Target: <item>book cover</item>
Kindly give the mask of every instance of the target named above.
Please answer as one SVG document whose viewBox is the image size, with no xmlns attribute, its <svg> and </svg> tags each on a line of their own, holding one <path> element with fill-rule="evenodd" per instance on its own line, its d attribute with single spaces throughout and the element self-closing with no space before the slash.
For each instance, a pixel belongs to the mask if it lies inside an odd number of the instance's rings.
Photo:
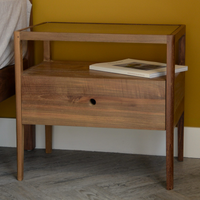
<svg viewBox="0 0 200 200">
<path fill-rule="evenodd" d="M 149 61 L 139 60 L 133 59 L 127 58 L 129 59 L 124 59 L 122 60 L 110 62 L 100 63 L 93 64 L 89 66 L 89 69 L 94 70 L 102 71 L 106 72 L 122 74 L 127 75 L 136 76 L 140 77 L 153 78 L 166 75 L 166 63 L 162 63 Z M 188 67 L 187 66 L 179 65 L 175 65 L 175 73 L 186 71 L 188 70 Z"/>
</svg>

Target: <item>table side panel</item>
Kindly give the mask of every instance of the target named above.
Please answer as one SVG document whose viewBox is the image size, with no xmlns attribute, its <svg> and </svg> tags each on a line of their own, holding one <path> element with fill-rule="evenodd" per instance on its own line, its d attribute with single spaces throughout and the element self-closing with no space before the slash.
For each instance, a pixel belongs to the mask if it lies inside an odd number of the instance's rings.
<svg viewBox="0 0 200 200">
<path fill-rule="evenodd" d="M 88 33 L 62 33 L 42 32 L 20 32 L 21 39 L 24 40 L 38 40 L 47 41 L 45 40 L 52 41 L 59 41 L 88 42 L 103 42 L 124 43 L 145 43 L 162 44 L 166 44 L 167 42 L 167 35 L 143 35 L 123 34 L 108 34 Z"/>
</svg>

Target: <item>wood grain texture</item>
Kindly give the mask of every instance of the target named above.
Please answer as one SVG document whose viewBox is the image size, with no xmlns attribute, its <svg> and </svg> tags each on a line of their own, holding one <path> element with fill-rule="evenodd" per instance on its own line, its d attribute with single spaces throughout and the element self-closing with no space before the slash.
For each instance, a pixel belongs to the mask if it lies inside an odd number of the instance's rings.
<svg viewBox="0 0 200 200">
<path fill-rule="evenodd" d="M 58 125 L 85 126 L 129 128 L 152 129 L 165 129 L 165 79 L 160 78 L 152 80 L 111 74 L 106 73 L 90 72 L 86 63 L 71 63 L 65 66 L 63 62 L 44 62 L 44 63 L 29 70 L 25 71 L 22 77 L 22 110 L 23 116 L 22 123 L 27 124 L 31 123 L 35 124 Z M 91 104 L 91 99 L 96 101 L 95 105 Z M 104 74 L 108 75 L 105 78 Z"/>
<path fill-rule="evenodd" d="M 22 106 L 23 118 L 23 123 L 30 123 L 54 125 L 59 124 L 59 125 L 88 126 L 108 127 L 133 128 L 165 129 L 165 78 L 158 78 L 153 80 L 113 74 L 91 71 L 88 70 L 88 62 L 52 62 L 45 62 L 24 72 L 23 77 L 23 92 L 22 96 L 23 100 Z M 176 74 L 175 91 L 175 113 L 179 119 L 179 114 L 182 110 L 181 102 L 183 98 L 183 92 L 182 83 L 184 79 L 184 73 Z M 97 105 L 92 105 L 90 100 L 95 99 Z M 111 119 L 115 122 L 110 122 L 106 124 L 107 119 Z M 158 124 L 156 128 L 155 121 Z"/>
</svg>

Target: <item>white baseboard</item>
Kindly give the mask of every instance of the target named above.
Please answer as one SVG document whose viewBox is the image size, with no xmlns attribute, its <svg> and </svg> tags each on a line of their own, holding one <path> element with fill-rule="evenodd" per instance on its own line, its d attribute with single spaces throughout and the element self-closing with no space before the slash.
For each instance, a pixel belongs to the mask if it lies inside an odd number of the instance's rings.
<svg viewBox="0 0 200 200">
<path fill-rule="evenodd" d="M 158 131 L 136 130 L 124 129 L 92 128 L 57 126 L 53 126 L 53 149 L 81 150 L 90 151 L 114 152 L 121 153 L 142 154 L 164 156 L 166 147 L 165 140 L 165 131 Z M 200 158 L 200 128 L 185 127 L 184 132 L 184 157 Z M 14 119 L 0 118 L 0 147 L 16 147 L 16 120 Z M 41 125 L 36 125 L 36 148 L 45 148 L 45 127 Z M 174 144 L 174 155 L 177 156 L 177 129 L 175 129 Z"/>
</svg>

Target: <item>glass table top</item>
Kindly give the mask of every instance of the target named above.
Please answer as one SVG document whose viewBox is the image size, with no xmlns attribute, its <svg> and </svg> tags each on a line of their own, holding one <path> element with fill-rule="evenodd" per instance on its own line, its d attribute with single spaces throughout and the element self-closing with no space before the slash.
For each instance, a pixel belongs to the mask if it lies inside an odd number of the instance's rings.
<svg viewBox="0 0 200 200">
<path fill-rule="evenodd" d="M 131 34 L 152 35 L 170 35 L 180 27 L 180 25 L 158 25 L 128 24 L 119 24 L 109 23 L 105 24 L 99 23 L 80 23 L 50 22 L 46 22 L 34 26 L 31 32 L 43 32 L 64 33 L 97 33 L 104 34 L 102 33 L 111 34 Z M 27 28 L 22 30 L 20 31 L 26 31 L 29 29 Z"/>
</svg>

